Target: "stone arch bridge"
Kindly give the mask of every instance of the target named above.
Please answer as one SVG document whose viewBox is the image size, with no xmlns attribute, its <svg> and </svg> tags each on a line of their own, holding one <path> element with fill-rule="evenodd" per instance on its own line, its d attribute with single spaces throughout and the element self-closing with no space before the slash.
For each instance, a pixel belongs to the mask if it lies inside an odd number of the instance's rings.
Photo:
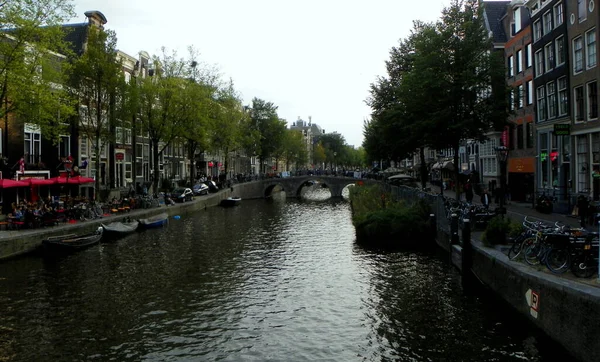
<svg viewBox="0 0 600 362">
<path fill-rule="evenodd" d="M 300 194 L 303 187 L 309 186 L 316 182 L 329 189 L 332 197 L 342 197 L 342 191 L 346 186 L 355 184 L 360 181 L 364 184 L 372 184 L 379 183 L 378 181 L 370 179 L 356 179 L 348 177 L 326 176 L 312 175 L 314 176 L 301 176 L 282 178 L 274 178 L 262 180 L 263 197 L 268 197 L 278 185 L 286 193 L 286 197 L 291 198 L 295 198 L 300 197 Z"/>
</svg>

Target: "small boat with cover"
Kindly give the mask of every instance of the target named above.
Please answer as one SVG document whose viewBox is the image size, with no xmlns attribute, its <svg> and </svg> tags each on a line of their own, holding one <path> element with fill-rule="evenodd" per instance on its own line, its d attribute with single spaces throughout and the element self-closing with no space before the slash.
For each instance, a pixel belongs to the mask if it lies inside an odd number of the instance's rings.
<svg viewBox="0 0 600 362">
<path fill-rule="evenodd" d="M 160 227 L 164 225 L 168 222 L 168 214 L 166 213 L 161 213 L 161 214 L 153 216 L 149 218 L 139 220 L 140 225 L 144 228 L 155 228 Z"/>
<path fill-rule="evenodd" d="M 99 227 L 95 232 L 82 235 L 70 234 L 49 237 L 41 242 L 45 250 L 56 251 L 73 251 L 89 247 L 98 244 L 103 234 L 103 228 Z"/>
<path fill-rule="evenodd" d="M 241 202 L 241 198 L 239 197 L 229 197 L 226 199 L 221 200 L 220 205 L 224 207 L 230 207 L 239 205 Z"/>
<path fill-rule="evenodd" d="M 139 225 L 139 221 L 127 218 L 120 222 L 119 221 L 106 224 L 101 224 L 104 230 L 107 234 L 120 235 L 125 235 L 136 231 Z"/>
</svg>

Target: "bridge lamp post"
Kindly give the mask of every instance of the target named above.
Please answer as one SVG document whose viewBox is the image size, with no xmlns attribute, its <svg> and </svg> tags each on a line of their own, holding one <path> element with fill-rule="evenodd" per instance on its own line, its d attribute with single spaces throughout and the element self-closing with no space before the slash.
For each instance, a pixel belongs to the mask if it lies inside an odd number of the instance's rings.
<svg viewBox="0 0 600 362">
<path fill-rule="evenodd" d="M 334 160 L 334 173 L 337 174 L 337 167 L 336 160 L 337 152 L 333 152 Z"/>
</svg>

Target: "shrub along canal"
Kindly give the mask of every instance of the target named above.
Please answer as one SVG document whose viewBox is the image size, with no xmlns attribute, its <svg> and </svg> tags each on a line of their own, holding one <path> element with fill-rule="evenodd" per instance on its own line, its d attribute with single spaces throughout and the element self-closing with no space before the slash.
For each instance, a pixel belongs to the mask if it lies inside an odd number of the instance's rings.
<svg viewBox="0 0 600 362">
<path fill-rule="evenodd" d="M 349 203 L 342 201 L 296 201 L 275 199 L 247 201 L 234 208 L 209 208 L 169 222 L 165 229 L 147 230 L 73 254 L 54 258 L 32 255 L 2 262 L 0 269 L 0 360 L 22 361 L 43 360 L 158 360 L 162 361 L 207 360 L 256 360 L 295 361 L 308 360 L 363 361 L 395 360 L 506 361 L 572 359 L 504 304 L 476 286 L 463 285 L 460 276 L 448 262 L 447 253 L 372 251 L 356 244 Z"/>
</svg>

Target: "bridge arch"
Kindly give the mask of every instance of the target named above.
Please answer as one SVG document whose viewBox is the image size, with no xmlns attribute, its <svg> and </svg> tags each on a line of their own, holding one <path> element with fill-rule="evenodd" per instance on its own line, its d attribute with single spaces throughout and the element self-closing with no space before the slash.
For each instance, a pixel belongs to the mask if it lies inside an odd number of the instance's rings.
<svg viewBox="0 0 600 362">
<path fill-rule="evenodd" d="M 342 191 L 346 186 L 360 182 L 367 184 L 376 183 L 378 182 L 374 180 L 364 179 L 355 179 L 346 177 L 326 176 L 312 175 L 314 176 L 305 176 L 282 178 L 276 178 L 263 180 L 263 194 L 265 198 L 272 194 L 273 190 L 278 186 L 283 190 L 288 198 L 298 198 L 303 187 L 310 182 L 318 182 L 328 187 L 332 197 L 342 197 Z"/>
</svg>

